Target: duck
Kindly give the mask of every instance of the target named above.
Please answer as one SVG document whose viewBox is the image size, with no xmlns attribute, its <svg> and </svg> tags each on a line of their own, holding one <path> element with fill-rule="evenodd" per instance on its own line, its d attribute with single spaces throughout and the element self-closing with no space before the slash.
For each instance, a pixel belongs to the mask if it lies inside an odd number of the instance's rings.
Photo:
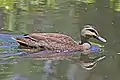
<svg viewBox="0 0 120 80">
<path fill-rule="evenodd" d="M 21 37 L 15 37 L 14 39 L 18 42 L 20 46 L 23 46 L 25 52 L 32 52 L 32 54 L 24 57 L 27 58 L 31 58 L 35 60 L 62 60 L 66 59 L 72 61 L 78 66 L 80 65 L 83 68 L 87 70 L 91 70 L 92 69 L 96 66 L 98 62 L 104 59 L 105 59 L 106 56 L 102 55 L 103 56 L 99 56 L 93 59 L 92 60 L 89 56 L 90 53 L 91 55 L 91 49 L 94 53 L 95 49 L 99 49 L 99 47 L 95 47 L 90 43 L 90 39 L 94 38 L 95 39 L 104 43 L 105 43 L 108 41 L 102 37 L 93 25 L 89 25 L 87 24 L 81 29 L 81 33 L 80 34 L 81 40 L 78 42 L 76 41 L 71 37 L 65 34 L 55 33 L 32 33 L 25 35 Z M 83 54 L 80 54 L 78 53 L 78 56 L 75 56 L 77 55 L 73 52 L 79 52 L 83 52 Z M 47 50 L 48 52 L 45 51 Z M 71 53 L 72 52 L 74 53 Z"/>
<path fill-rule="evenodd" d="M 88 41 L 92 38 L 94 38 L 104 43 L 108 42 L 106 41 L 107 40 L 102 37 L 100 35 L 93 25 L 85 25 L 81 31 L 80 38 L 81 36 L 81 42 L 78 42 L 76 41 L 71 37 L 65 34 L 55 33 L 32 33 L 25 35 L 23 36 L 25 37 L 21 37 L 15 38 L 16 40 L 20 45 L 21 46 L 28 47 L 32 49 L 33 48 L 38 50 L 39 51 L 47 50 L 52 51 L 56 52 L 54 53 L 63 52 L 69 52 L 82 51 L 86 51 L 90 49 L 91 47 L 91 43 Z"/>
</svg>

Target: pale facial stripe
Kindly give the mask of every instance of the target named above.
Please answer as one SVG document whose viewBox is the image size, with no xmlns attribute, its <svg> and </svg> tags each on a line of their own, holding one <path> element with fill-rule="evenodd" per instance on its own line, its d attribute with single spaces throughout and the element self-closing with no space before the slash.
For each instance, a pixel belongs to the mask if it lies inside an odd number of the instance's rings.
<svg viewBox="0 0 120 80">
<path fill-rule="evenodd" d="M 99 35 L 97 31 L 93 28 L 92 27 L 89 27 L 85 28 L 85 29 L 95 33 L 97 35 Z"/>
</svg>

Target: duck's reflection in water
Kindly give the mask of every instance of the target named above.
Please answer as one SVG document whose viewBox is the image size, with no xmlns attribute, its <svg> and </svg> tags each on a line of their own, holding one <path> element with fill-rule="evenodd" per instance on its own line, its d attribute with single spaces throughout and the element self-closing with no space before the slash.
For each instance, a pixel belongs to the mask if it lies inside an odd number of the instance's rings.
<svg viewBox="0 0 120 80">
<path fill-rule="evenodd" d="M 44 62 L 46 63 L 45 64 L 43 69 L 47 76 L 47 78 L 49 74 L 51 77 L 51 75 L 58 78 L 62 78 L 63 80 L 63 77 L 59 76 L 57 76 L 57 72 L 56 74 L 57 71 L 54 70 L 53 67 L 55 67 L 52 62 L 55 62 L 57 60 L 68 60 L 73 62 L 74 63 L 70 65 L 68 71 L 67 76 L 68 80 L 74 80 L 75 73 L 77 68 L 80 69 L 78 68 L 83 68 L 87 70 L 90 70 L 94 68 L 98 62 L 104 59 L 105 59 L 105 55 L 102 55 L 94 58 L 90 58 L 89 55 L 87 55 L 81 54 L 77 52 L 75 53 L 56 53 L 52 54 L 52 53 L 48 55 L 47 56 L 42 54 L 41 57 L 39 54 L 39 57 L 37 52 L 37 54 L 33 56 L 33 53 L 31 57 L 31 58 L 37 60 L 48 60 Z M 56 63 L 59 64 L 59 62 Z M 68 54 L 70 55 L 65 55 Z M 29 57 L 30 59 L 30 56 Z"/>
<path fill-rule="evenodd" d="M 85 74 L 89 74 L 90 73 L 86 72 L 86 70 L 93 69 L 99 61 L 105 58 L 105 56 L 100 56 L 95 58 L 91 58 L 89 55 L 85 55 L 78 52 L 70 53 L 55 53 L 47 51 L 42 52 L 44 51 L 36 53 L 26 53 L 29 55 L 20 55 L 19 57 L 15 57 L 15 56 L 19 56 L 17 55 L 11 55 L 14 56 L 14 58 L 15 59 L 7 59 L 9 60 L 5 59 L 9 62 L 7 63 L 10 63 L 10 60 L 17 63 L 20 61 L 24 60 L 25 59 L 31 59 L 36 61 L 36 60 L 40 61 L 38 60 L 42 61 L 40 60 L 45 60 L 45 63 L 43 69 L 43 73 L 45 73 L 41 78 L 40 76 L 41 80 L 53 80 L 55 78 L 56 80 L 56 78 L 60 80 L 76 80 L 75 78 L 77 70 L 80 70 L 80 74 L 78 75 L 82 76 L 85 72 Z M 66 69 L 67 70 L 66 77 L 62 76 L 61 77 L 58 69 L 63 70 L 65 69 L 62 69 L 60 67 L 56 67 L 62 64 L 62 62 L 65 63 L 66 61 L 72 63 L 73 64 L 66 64 L 68 67 L 68 69 Z M 18 80 L 16 79 L 17 78 L 19 77 L 15 77 L 15 79 L 14 80 Z M 11 57 L 9 56 L 5 57 L 7 58 Z M 86 79 L 82 79 L 83 77 L 80 78 L 83 80 L 84 80 Z M 28 79 L 24 78 L 26 79 L 24 80 L 30 80 Z M 26 54 L 25 52 L 22 54 Z M 92 66 L 90 65 L 94 65 L 94 67 Z M 22 80 L 21 78 L 20 80 Z"/>
</svg>

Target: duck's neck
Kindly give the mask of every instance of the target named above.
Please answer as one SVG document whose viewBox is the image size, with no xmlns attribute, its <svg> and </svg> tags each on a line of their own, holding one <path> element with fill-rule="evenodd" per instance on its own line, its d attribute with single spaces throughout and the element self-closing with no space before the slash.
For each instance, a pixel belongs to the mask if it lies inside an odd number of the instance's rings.
<svg viewBox="0 0 120 80">
<path fill-rule="evenodd" d="M 81 36 L 81 43 L 79 44 L 89 43 L 89 40 L 88 42 L 89 38 L 87 37 Z"/>
</svg>

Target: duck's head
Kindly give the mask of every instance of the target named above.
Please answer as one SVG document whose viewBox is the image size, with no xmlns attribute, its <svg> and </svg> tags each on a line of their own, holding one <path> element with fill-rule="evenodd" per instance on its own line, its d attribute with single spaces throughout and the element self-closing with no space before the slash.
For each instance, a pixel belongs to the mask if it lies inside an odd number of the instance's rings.
<svg viewBox="0 0 120 80">
<path fill-rule="evenodd" d="M 94 38 L 104 43 L 108 42 L 107 41 L 99 35 L 98 31 L 93 27 L 95 26 L 89 25 L 85 25 L 83 29 L 81 31 L 81 44 L 85 43 L 89 41 L 89 39 Z"/>
</svg>

